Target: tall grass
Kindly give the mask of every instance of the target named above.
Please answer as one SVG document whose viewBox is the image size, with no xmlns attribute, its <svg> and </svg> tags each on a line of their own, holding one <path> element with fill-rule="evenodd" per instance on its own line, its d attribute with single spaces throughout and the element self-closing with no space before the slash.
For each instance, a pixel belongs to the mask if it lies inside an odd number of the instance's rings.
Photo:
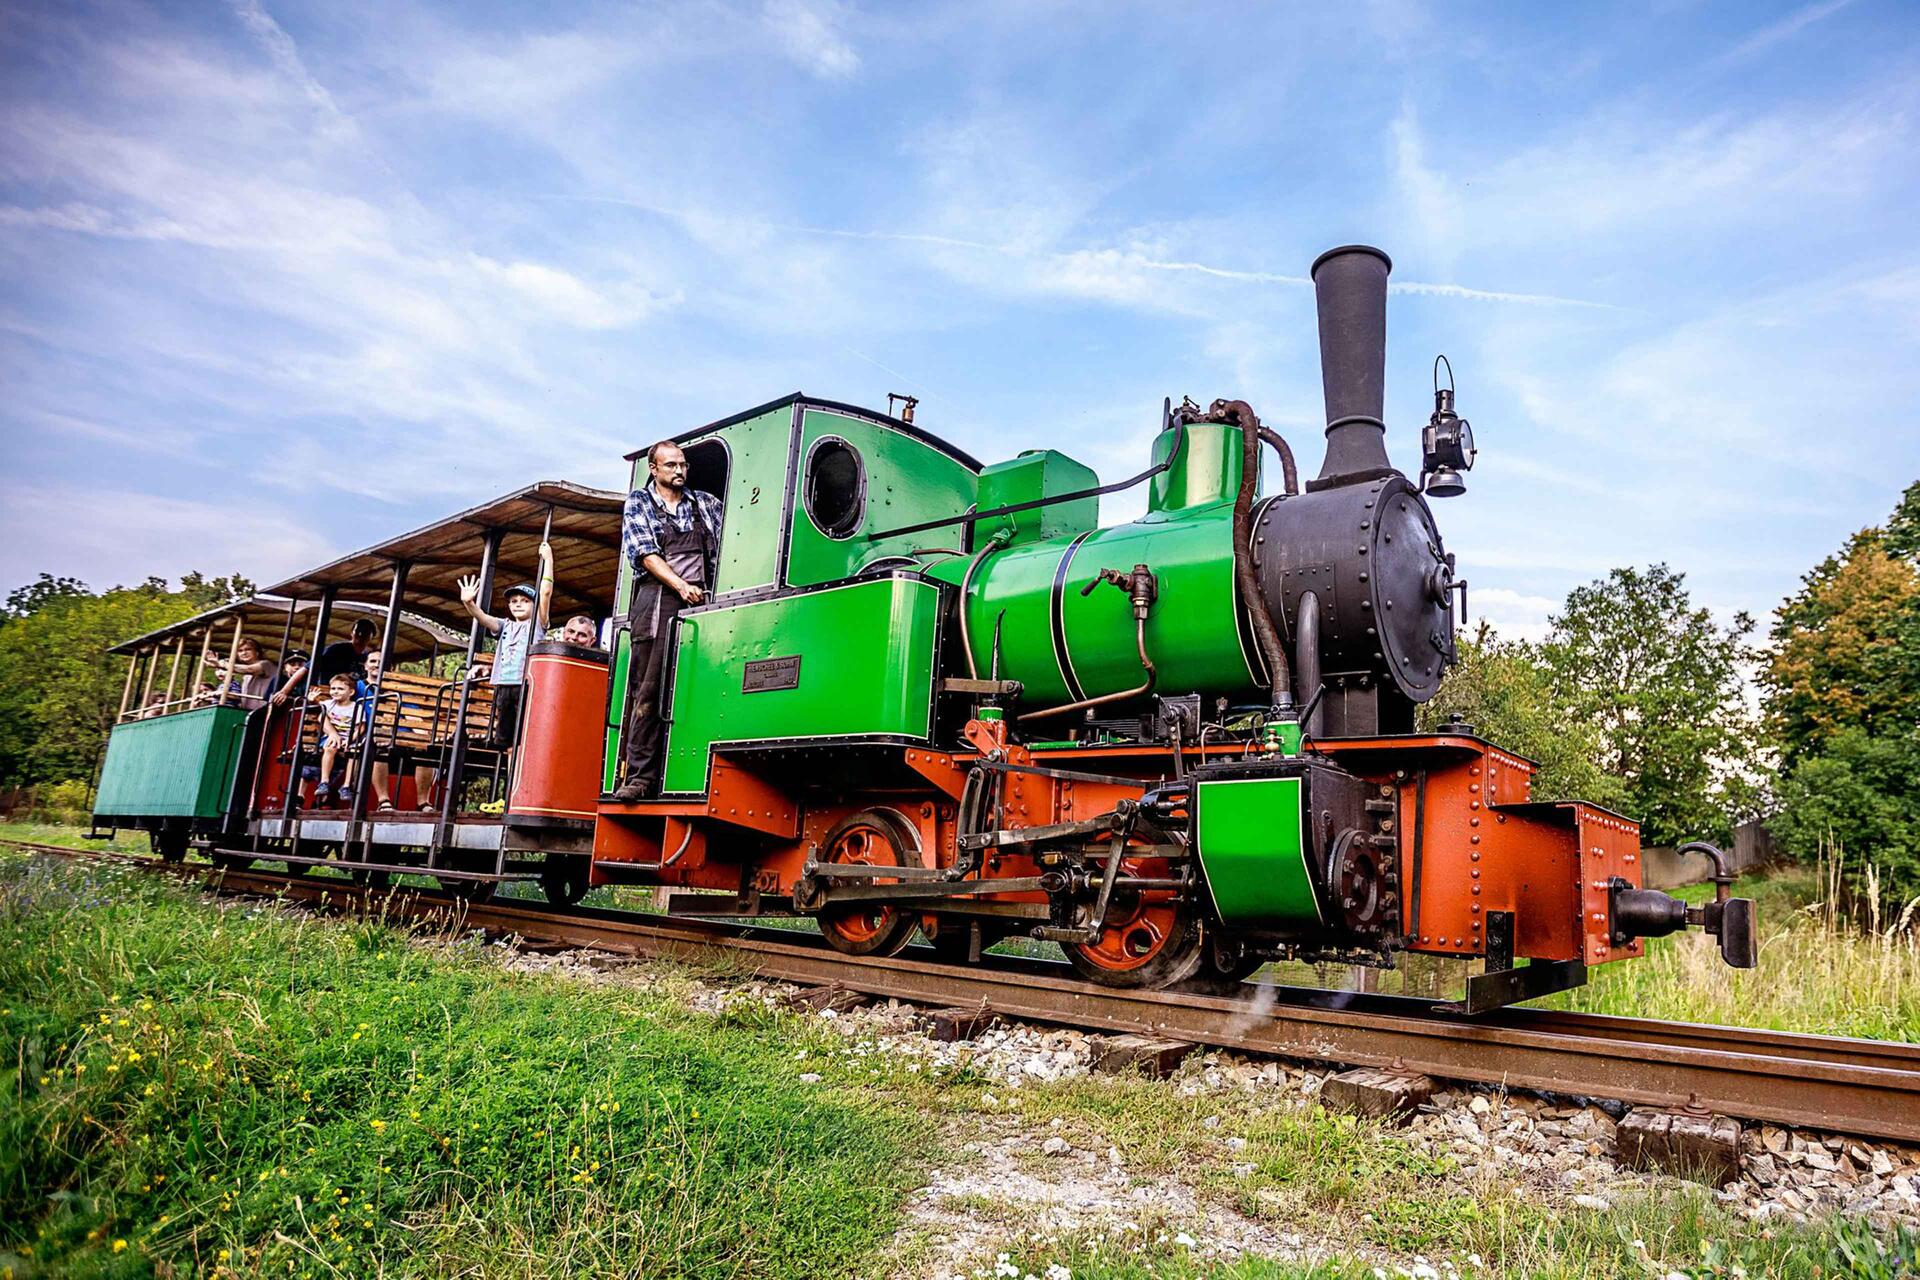
<svg viewBox="0 0 1920 1280">
<path fill-rule="evenodd" d="M 478 942 L 423 949 L 380 921 L 322 922 L 263 905 L 210 906 L 179 886 L 118 867 L 0 857 L 0 1274 L 62 1276 L 175 1274 L 305 1276 L 835 1276 L 866 1272 L 889 1236 L 930 1126 L 902 1107 L 801 1081 L 790 1053 L 753 1029 L 697 1016 L 663 995 L 508 972 L 482 958 Z"/>
<path fill-rule="evenodd" d="M 1920 900 L 1890 905 L 1882 895 L 1876 870 L 1869 866 L 1862 877 L 1864 892 L 1848 894 L 1841 853 L 1831 850 L 1813 868 L 1781 872 L 1742 882 L 1734 891 L 1755 897 L 1761 937 L 1757 966 L 1750 970 L 1733 970 L 1721 961 L 1715 940 L 1695 931 L 1649 942 L 1644 959 L 1606 964 L 1591 972 L 1588 986 L 1551 1000 L 1554 1007 L 1673 1020 L 1707 1022 L 1904 1041 L 1920 1041 L 1920 931 L 1914 927 Z M 1694 886 L 1684 894 L 1697 901 L 1711 897 L 1711 886 Z"/>
</svg>

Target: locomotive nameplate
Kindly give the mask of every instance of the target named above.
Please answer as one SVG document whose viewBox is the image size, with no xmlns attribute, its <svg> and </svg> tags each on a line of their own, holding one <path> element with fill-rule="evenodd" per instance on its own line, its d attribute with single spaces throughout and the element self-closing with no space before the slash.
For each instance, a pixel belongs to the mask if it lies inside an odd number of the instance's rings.
<svg viewBox="0 0 1920 1280">
<path fill-rule="evenodd" d="M 799 683 L 801 655 L 788 656 L 746 662 L 742 686 L 743 693 L 796 689 Z"/>
</svg>

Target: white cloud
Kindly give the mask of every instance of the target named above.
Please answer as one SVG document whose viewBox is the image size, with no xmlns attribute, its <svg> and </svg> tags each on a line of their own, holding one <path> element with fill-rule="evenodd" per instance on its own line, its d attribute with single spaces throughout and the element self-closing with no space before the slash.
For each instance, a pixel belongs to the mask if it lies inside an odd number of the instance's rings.
<svg viewBox="0 0 1920 1280">
<path fill-rule="evenodd" d="M 840 16 L 836 6 L 806 2 L 802 0 L 767 0 L 763 18 L 781 50 L 800 67 L 823 79 L 845 80 L 859 70 L 860 55 L 836 30 Z"/>
<path fill-rule="evenodd" d="M 352 122 L 338 107 L 332 95 L 313 77 L 290 35 L 267 13 L 260 0 L 233 0 L 233 10 L 242 23 L 268 53 L 274 67 L 286 81 L 298 87 L 305 99 L 317 109 L 330 133 L 342 140 L 352 138 L 356 132 Z"/>
<path fill-rule="evenodd" d="M 1805 28 L 1849 6 L 1854 0 L 1818 0 L 1818 2 L 1806 5 L 1755 32 L 1726 53 L 1719 61 L 1724 65 L 1742 61 L 1791 38 Z"/>
<path fill-rule="evenodd" d="M 1564 601 L 1496 586 L 1475 588 L 1469 585 L 1469 628 L 1476 615 L 1490 623 L 1498 635 L 1508 639 L 1517 639 L 1537 642 L 1544 639 L 1550 630 L 1550 617 L 1563 606 Z"/>
<path fill-rule="evenodd" d="M 1725 111 L 1678 117 L 1671 103 L 1631 100 L 1571 117 L 1548 137 L 1515 150 L 1486 154 L 1486 144 L 1459 139 L 1444 168 L 1430 156 L 1419 117 L 1405 109 L 1391 128 L 1397 153 L 1396 198 L 1406 212 L 1403 225 L 1445 259 L 1475 262 L 1492 255 L 1519 262 L 1579 249 L 1587 256 L 1628 252 L 1615 237 L 1644 236 L 1672 246 L 1737 227 L 1800 222 L 1824 209 L 1852 207 L 1910 156 L 1915 134 L 1913 111 L 1920 83 L 1863 83 L 1845 97 L 1811 103 L 1786 100 L 1760 113 Z"/>
</svg>

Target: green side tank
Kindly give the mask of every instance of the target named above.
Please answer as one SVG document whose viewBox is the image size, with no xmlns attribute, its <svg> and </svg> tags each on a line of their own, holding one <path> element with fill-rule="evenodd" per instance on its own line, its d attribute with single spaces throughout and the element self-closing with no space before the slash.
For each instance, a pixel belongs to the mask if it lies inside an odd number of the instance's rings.
<svg viewBox="0 0 1920 1280">
<path fill-rule="evenodd" d="M 993 670 L 996 624 L 1000 635 L 999 676 L 1024 684 L 1023 704 L 1029 711 L 1136 688 L 1145 680 L 1135 641 L 1135 620 L 1127 592 L 1097 581 L 1102 568 L 1127 573 L 1142 563 L 1155 575 L 1158 591 L 1145 627 L 1146 648 L 1157 669 L 1156 691 L 1251 698 L 1264 679 L 1252 639 L 1245 631 L 1233 580 L 1232 511 L 1242 472 L 1242 434 L 1235 424 L 1202 423 L 1164 431 L 1154 441 L 1153 460 L 1159 465 L 1178 446 L 1172 465 L 1152 478 L 1146 514 L 1128 523 L 1098 529 L 1094 501 L 1066 504 L 1076 517 L 1065 529 L 1058 522 L 981 522 L 972 557 L 945 559 L 927 571 L 938 579 L 964 588 L 966 646 L 973 668 L 983 678 Z M 1089 486 L 1091 472 L 1044 450 L 982 472 L 979 505 L 984 509 Z"/>
</svg>

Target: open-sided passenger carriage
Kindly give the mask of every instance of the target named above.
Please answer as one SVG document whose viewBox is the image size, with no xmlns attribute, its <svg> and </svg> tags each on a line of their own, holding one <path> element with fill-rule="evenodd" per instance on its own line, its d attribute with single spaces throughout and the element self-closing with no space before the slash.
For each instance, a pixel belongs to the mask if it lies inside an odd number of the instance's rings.
<svg viewBox="0 0 1920 1280">
<path fill-rule="evenodd" d="M 130 659 L 119 711 L 109 732 L 93 807 L 96 826 L 149 831 L 155 852 L 177 862 L 196 841 L 209 847 L 245 836 L 246 801 L 271 761 L 261 744 L 288 719 L 274 716 L 256 699 L 243 699 L 226 663 L 242 640 L 251 639 L 276 665 L 290 649 L 309 643 L 314 634 L 317 605 L 264 594 L 233 601 L 116 645 L 109 652 Z M 397 657 L 409 661 L 457 650 L 464 637 L 445 626 L 403 612 L 395 641 Z M 345 628 L 363 616 L 384 627 L 385 606 L 350 602 L 338 609 L 334 621 Z M 211 698 L 199 693 L 204 679 L 217 685 Z"/>
<path fill-rule="evenodd" d="M 217 705 L 150 720 L 126 719 L 109 741 L 95 823 L 156 829 L 156 849 L 177 859 L 195 838 L 221 862 L 270 861 L 295 870 L 338 863 L 373 883 L 407 871 L 432 875 L 451 891 L 484 898 L 504 879 L 536 879 L 555 901 L 576 901 L 587 885 L 607 702 L 608 658 L 604 652 L 543 640 L 532 648 L 517 750 L 496 750 L 494 690 L 488 682 L 483 628 L 464 614 L 459 578 L 478 575 L 482 607 L 499 617 L 505 588 L 537 577 L 537 548 L 544 537 L 554 549 L 554 624 L 575 613 L 603 618 L 616 586 L 623 495 L 552 480 L 533 485 L 275 584 L 265 597 L 220 609 L 120 646 L 119 652 L 158 653 L 169 640 L 178 649 L 196 636 L 217 647 L 227 617 L 244 633 L 261 634 L 247 610 L 276 609 L 287 621 L 276 661 L 291 647 L 314 653 L 347 636 L 356 617 L 376 619 L 381 675 L 371 686 L 372 722 L 353 750 L 355 782 L 349 803 L 316 805 L 321 715 L 310 703 L 254 710 Z M 387 763 L 393 810 L 374 811 L 367 784 L 376 761 Z M 415 766 L 431 771 L 426 795 L 415 788 Z M 129 673 L 128 692 L 148 678 Z"/>
</svg>

